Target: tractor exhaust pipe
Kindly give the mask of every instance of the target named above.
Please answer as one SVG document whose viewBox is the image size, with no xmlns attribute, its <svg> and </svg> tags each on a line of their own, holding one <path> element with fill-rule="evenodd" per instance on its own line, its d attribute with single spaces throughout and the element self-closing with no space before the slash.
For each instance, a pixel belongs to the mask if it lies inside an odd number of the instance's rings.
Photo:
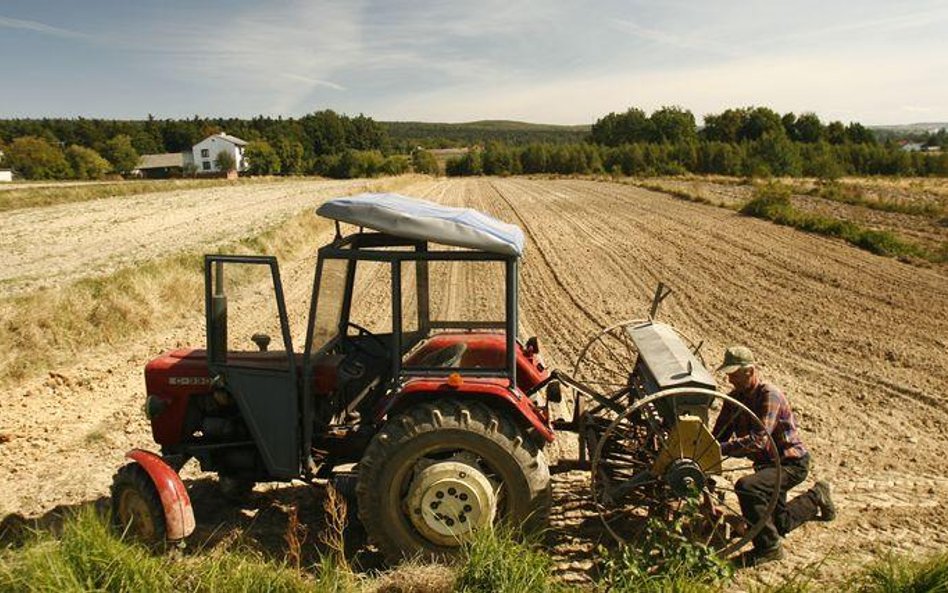
<svg viewBox="0 0 948 593">
<path fill-rule="evenodd" d="M 227 343 L 227 297 L 224 290 L 224 267 L 222 261 L 214 261 L 214 284 L 211 299 L 211 315 L 210 348 L 212 358 L 211 362 L 221 364 L 226 363 Z"/>
</svg>

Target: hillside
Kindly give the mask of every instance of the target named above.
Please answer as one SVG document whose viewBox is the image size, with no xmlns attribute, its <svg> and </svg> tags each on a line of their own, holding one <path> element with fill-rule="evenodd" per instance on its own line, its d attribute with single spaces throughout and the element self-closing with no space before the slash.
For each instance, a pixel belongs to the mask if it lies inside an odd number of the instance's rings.
<svg viewBox="0 0 948 593">
<path fill-rule="evenodd" d="M 484 120 L 461 123 L 403 122 L 380 122 L 388 132 L 394 143 L 411 147 L 418 145 L 430 148 L 444 148 L 496 141 L 519 145 L 537 142 L 566 143 L 582 141 L 590 132 L 591 125 L 564 125 L 542 124 L 503 120 Z"/>
</svg>

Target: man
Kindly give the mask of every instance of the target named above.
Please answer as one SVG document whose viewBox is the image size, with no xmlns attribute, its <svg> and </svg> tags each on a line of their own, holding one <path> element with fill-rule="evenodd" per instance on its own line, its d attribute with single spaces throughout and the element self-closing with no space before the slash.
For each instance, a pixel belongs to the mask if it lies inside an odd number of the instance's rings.
<svg viewBox="0 0 948 593">
<path fill-rule="evenodd" d="M 828 482 L 818 480 L 813 488 L 787 502 L 787 492 L 805 480 L 809 470 L 810 456 L 800 437 L 795 418 L 785 395 L 773 385 L 763 381 L 751 350 L 742 346 L 732 346 L 726 350 L 723 363 L 717 370 L 726 374 L 733 388 L 729 395 L 739 401 L 756 414 L 773 440 L 777 451 L 767 450 L 769 441 L 759 426 L 732 404 L 724 405 L 712 432 L 721 444 L 722 456 L 746 457 L 753 461 L 754 473 L 739 479 L 735 486 L 743 516 L 752 525 L 765 515 L 769 501 L 779 481 L 779 492 L 777 505 L 761 531 L 754 538 L 754 549 L 741 557 L 741 564 L 749 566 L 782 559 L 784 555 L 780 538 L 805 522 L 817 519 L 832 521 L 836 514 Z M 774 464 L 777 454 L 782 466 L 779 472 Z"/>
</svg>

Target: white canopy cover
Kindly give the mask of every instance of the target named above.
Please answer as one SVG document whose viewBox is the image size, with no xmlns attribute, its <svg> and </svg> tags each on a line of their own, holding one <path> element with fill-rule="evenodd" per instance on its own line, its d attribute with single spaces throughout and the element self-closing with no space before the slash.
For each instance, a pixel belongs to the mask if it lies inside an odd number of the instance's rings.
<svg viewBox="0 0 948 593">
<path fill-rule="evenodd" d="M 373 229 L 391 235 L 509 255 L 522 256 L 524 247 L 524 234 L 518 226 L 502 222 L 474 209 L 444 206 L 424 200 L 393 193 L 365 193 L 356 196 L 331 199 L 317 208 L 317 214 L 335 220 Z"/>
</svg>

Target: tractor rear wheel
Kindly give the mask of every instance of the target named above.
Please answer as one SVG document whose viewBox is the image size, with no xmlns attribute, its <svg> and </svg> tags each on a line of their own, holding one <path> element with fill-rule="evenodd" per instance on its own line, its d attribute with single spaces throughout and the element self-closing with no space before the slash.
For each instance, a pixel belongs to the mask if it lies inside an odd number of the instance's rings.
<svg viewBox="0 0 948 593">
<path fill-rule="evenodd" d="M 542 526 L 548 517 L 551 500 L 549 469 L 543 451 L 510 418 L 482 404 L 446 399 L 417 405 L 387 421 L 372 440 L 360 462 L 357 489 L 359 516 L 370 538 L 391 561 L 420 554 L 437 557 L 449 556 L 473 529 L 503 521 L 514 527 L 529 530 Z"/>
<path fill-rule="evenodd" d="M 161 546 L 166 540 L 166 522 L 159 494 L 147 472 L 137 463 L 131 463 L 120 468 L 114 477 L 111 487 L 111 508 L 113 525 L 127 537 L 149 546 Z"/>
</svg>

